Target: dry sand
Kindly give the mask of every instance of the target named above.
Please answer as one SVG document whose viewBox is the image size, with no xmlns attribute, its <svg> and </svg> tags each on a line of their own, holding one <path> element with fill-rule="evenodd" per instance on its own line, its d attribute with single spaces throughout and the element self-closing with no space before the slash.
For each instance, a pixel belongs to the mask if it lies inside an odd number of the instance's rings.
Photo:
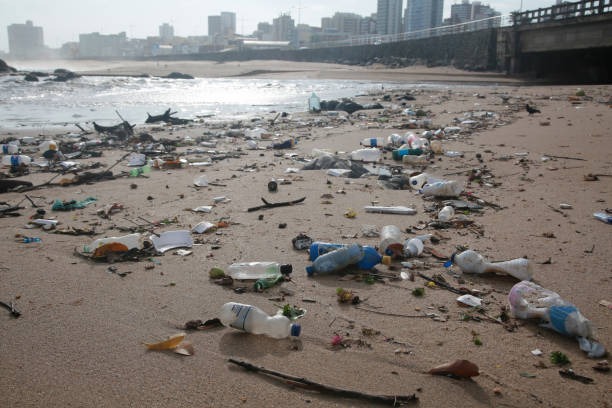
<svg viewBox="0 0 612 408">
<path fill-rule="evenodd" d="M 464 406 L 469 407 L 609 407 L 610 376 L 593 370 L 596 361 L 587 358 L 575 340 L 520 320 L 514 332 L 487 320 L 467 322 L 453 292 L 427 287 L 423 298 L 413 297 L 411 291 L 427 282 L 389 279 L 370 285 L 343 274 L 306 278 L 307 255 L 292 248 L 291 239 L 302 232 L 317 240 L 378 245 L 379 240 L 361 236 L 363 225 L 399 225 L 407 239 L 415 234 L 436 233 L 441 242 L 427 245 L 448 257 L 459 245 L 473 248 L 492 261 L 527 256 L 534 264 L 534 280 L 572 302 L 595 324 L 598 339 L 609 349 L 612 310 L 597 303 L 611 299 L 610 226 L 593 218 L 592 213 L 612 206 L 611 116 L 609 107 L 612 87 L 583 87 L 587 96 L 575 104 L 567 99 L 576 93 L 576 87 L 531 87 L 515 83 L 502 86 L 503 76 L 468 76 L 494 84 L 415 90 L 415 106 L 429 111 L 436 125 L 447 126 L 466 112 L 489 111 L 499 115 L 490 124 L 442 141 L 446 149 L 465 152 L 463 158 L 436 157 L 426 171 L 460 181 L 468 192 L 503 207 L 467 215 L 478 228 L 414 229 L 435 217 L 424 210 L 433 204 L 409 190 L 384 190 L 374 177 L 347 180 L 328 176 L 321 170 L 287 174 L 285 169 L 303 166 L 274 150 L 246 151 L 243 157 L 215 162 L 213 166 L 151 171 L 147 178 L 126 178 L 69 187 L 52 186 L 27 193 L 64 227 L 94 228 L 102 236 L 123 235 L 122 227 L 167 219 L 175 222 L 154 228 L 156 233 L 188 228 L 203 220 L 229 219 L 231 226 L 200 237 L 190 256 L 182 257 L 169 252 L 150 261 L 113 264 L 125 277 L 110 272 L 108 263 L 93 263 L 73 255 L 74 248 L 90 243 L 93 237 L 55 234 L 23 228 L 36 210 L 19 192 L 3 193 L 1 201 L 24 206 L 20 217 L 2 217 L 1 237 L 5 243 L 0 271 L 0 301 L 14 301 L 23 315 L 16 319 L 0 308 L 0 323 L 4 337 L 0 349 L 2 406 L 173 407 L 286 407 L 373 406 L 370 402 L 324 395 L 287 386 L 227 363 L 230 357 L 329 385 L 374 394 L 399 395 L 418 394 L 420 407 Z M 286 302 L 306 309 L 300 341 L 276 340 L 223 328 L 187 333 L 196 353 L 188 358 L 171 352 L 147 352 L 142 343 L 164 339 L 189 320 L 215 318 L 221 305 L 229 301 L 254 304 L 271 313 Z M 410 118 L 402 114 L 364 111 L 348 120 L 307 113 L 281 120 L 272 128 L 280 140 L 294 136 L 299 143 L 290 152 L 303 159 L 318 147 L 346 153 L 358 148 L 363 137 L 384 137 L 407 130 L 397 128 Z M 308 67 L 282 62 L 269 66 L 261 62 L 236 64 L 200 65 L 177 63 L 163 69 L 210 76 L 259 70 L 294 72 L 265 74 L 278 77 L 339 77 L 402 81 L 427 80 L 446 72 L 449 83 L 466 78 L 465 73 L 422 69 L 390 70 L 317 65 Z M 208 280 L 211 267 L 225 268 L 234 261 L 270 260 L 294 264 L 293 281 L 260 293 L 237 294 Z M 440 261 L 425 254 L 426 275 L 442 274 L 452 285 L 481 290 L 488 314 L 497 317 L 515 280 L 511 278 L 464 275 L 465 284 L 446 273 Z M 477 364 L 481 375 L 469 381 L 426 374 L 432 366 L 462 358 Z M 156 138 L 196 138 L 212 128 L 211 124 L 160 130 L 139 125 L 135 130 L 151 132 Z M 567 354 L 574 372 L 595 379 L 590 385 L 563 378 L 547 356 L 555 350 Z M 380 205 L 406 205 L 419 210 L 415 216 L 368 214 L 362 208 L 376 201 Z M 50 212 L 53 200 L 83 199 L 93 195 L 98 201 L 85 209 L 68 212 Z M 386 315 L 337 303 L 335 292 L 338 287 L 354 290 L 363 301 L 362 306 Z M 306 197 L 302 205 L 250 212 L 246 208 L 261 204 L 260 197 L 276 202 Z M 496 186 L 467 183 L 469 169 L 486 166 Z M 109 219 L 101 219 L 95 211 L 117 201 L 126 208 Z M 111 66 L 112 73 L 154 72 L 151 65 Z M 231 151 L 247 146 L 242 138 L 221 139 L 216 148 Z M 220 195 L 232 200 L 215 206 L 210 215 L 185 210 L 211 204 Z M 272 195 L 266 188 L 271 177 L 291 180 Z M 16 243 L 15 233 L 42 237 L 41 244 Z M 345 349 L 330 346 L 335 333 L 355 342 Z M 124 151 L 106 151 L 98 161 L 111 165 Z M 22 179 L 42 183 L 54 175 L 35 171 Z M 216 185 L 195 189 L 192 180 L 203 174 Z M 543 113 L 530 116 L 523 109 L 525 101 L 535 104 Z M 439 319 L 390 315 L 416 315 L 435 312 Z M 606 174 L 597 181 L 584 181 L 587 173 Z M 129 170 L 124 161 L 112 170 L 116 174 Z M 358 214 L 353 220 L 342 215 L 352 207 Z M 541 159 L 544 154 L 582 159 Z M 379 268 L 382 272 L 397 276 L 399 269 Z M 361 98 L 362 103 L 379 100 L 382 95 Z M 275 301 L 284 288 L 294 294 Z M 385 163 L 402 166 L 386 154 Z M 560 203 L 572 204 L 573 209 L 559 210 Z M 530 354 L 535 348 L 544 351 L 540 358 Z"/>
</svg>

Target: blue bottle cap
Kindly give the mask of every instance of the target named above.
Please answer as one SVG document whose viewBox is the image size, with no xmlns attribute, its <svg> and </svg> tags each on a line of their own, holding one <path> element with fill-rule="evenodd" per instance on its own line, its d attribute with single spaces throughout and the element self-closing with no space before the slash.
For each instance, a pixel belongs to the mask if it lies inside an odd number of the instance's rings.
<svg viewBox="0 0 612 408">
<path fill-rule="evenodd" d="M 307 276 L 309 276 L 309 277 L 313 275 L 314 274 L 314 270 L 312 266 L 308 266 L 304 269 L 306 269 Z"/>
<path fill-rule="evenodd" d="M 301 325 L 299 324 L 292 324 L 291 327 L 291 336 L 296 337 L 300 336 L 301 332 Z"/>
<path fill-rule="evenodd" d="M 453 253 L 450 260 L 445 262 L 443 266 L 447 268 L 451 267 L 454 262 L 455 257 L 456 253 Z"/>
</svg>

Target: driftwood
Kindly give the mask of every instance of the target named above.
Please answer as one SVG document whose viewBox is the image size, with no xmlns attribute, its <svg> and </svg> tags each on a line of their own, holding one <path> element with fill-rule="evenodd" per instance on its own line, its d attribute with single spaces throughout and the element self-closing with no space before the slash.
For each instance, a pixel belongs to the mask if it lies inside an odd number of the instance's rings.
<svg viewBox="0 0 612 408">
<path fill-rule="evenodd" d="M 128 136 L 132 136 L 134 133 L 133 128 L 137 125 L 131 125 L 128 121 L 124 121 L 118 125 L 110 126 L 105 126 L 99 125 L 95 122 L 93 122 L 94 128 L 98 133 L 104 133 L 113 135 L 122 138 L 124 138 Z"/>
<path fill-rule="evenodd" d="M 311 381 L 305 378 L 297 377 L 260 367 L 254 365 L 250 363 L 231 358 L 227 360 L 232 363 L 240 366 L 250 371 L 267 375 L 280 380 L 289 385 L 302 388 L 347 398 L 353 398 L 362 399 L 377 403 L 386 404 L 393 406 L 400 406 L 409 403 L 413 403 L 419 400 L 415 394 L 409 395 L 375 395 L 349 390 L 334 387 Z"/>
<path fill-rule="evenodd" d="M 163 122 L 168 123 L 174 125 L 181 125 L 186 124 L 192 121 L 188 119 L 183 119 L 172 117 L 178 112 L 172 112 L 169 107 L 163 114 L 159 115 L 152 115 L 147 113 L 148 116 L 144 123 L 152 123 Z"/>
<path fill-rule="evenodd" d="M 295 200 L 286 202 L 272 203 L 267 202 L 264 198 L 260 198 L 264 203 L 264 205 L 249 208 L 247 211 L 250 212 L 268 208 L 273 208 L 285 206 L 290 206 L 296 204 L 298 204 L 304 201 L 306 197 L 302 197 L 302 198 Z"/>
<path fill-rule="evenodd" d="M 26 187 L 30 187 L 33 185 L 31 182 L 22 180 L 8 179 L 0 179 L 0 193 L 5 193 L 9 191 L 16 190 Z"/>
</svg>

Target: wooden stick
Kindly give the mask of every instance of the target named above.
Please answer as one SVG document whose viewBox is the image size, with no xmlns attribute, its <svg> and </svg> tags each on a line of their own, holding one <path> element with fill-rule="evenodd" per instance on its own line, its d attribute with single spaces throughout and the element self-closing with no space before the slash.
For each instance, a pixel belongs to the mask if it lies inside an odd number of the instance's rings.
<svg viewBox="0 0 612 408">
<path fill-rule="evenodd" d="M 560 156 L 545 154 L 544 155 L 544 156 L 552 158 L 561 159 L 576 160 L 583 161 L 587 161 L 587 159 L 574 157 Z"/>
<path fill-rule="evenodd" d="M 402 396 L 402 395 L 395 396 L 391 395 L 375 395 L 363 393 L 355 391 L 338 388 L 311 381 L 305 378 L 296 377 L 276 371 L 270 370 L 263 367 L 259 367 L 247 362 L 231 358 L 227 360 L 232 363 L 240 366 L 250 371 L 263 374 L 283 380 L 289 385 L 298 386 L 307 389 L 348 398 L 357 398 L 379 403 L 390 404 L 393 406 L 398 406 L 406 404 L 410 402 L 415 402 L 419 399 L 415 394 Z"/>
<path fill-rule="evenodd" d="M 262 209 L 269 208 L 273 208 L 285 206 L 289 206 L 300 203 L 304 201 L 306 197 L 302 197 L 302 198 L 295 200 L 286 202 L 272 203 L 267 202 L 264 198 L 260 198 L 264 203 L 264 205 L 249 208 L 247 211 L 249 212 L 256 211 Z"/>
<path fill-rule="evenodd" d="M 364 306 L 357 306 L 354 308 L 377 314 L 388 316 L 396 317 L 413 318 L 427 318 L 431 317 L 425 314 L 415 315 L 411 315 L 394 313 L 378 311 L 373 309 L 362 307 Z"/>
</svg>

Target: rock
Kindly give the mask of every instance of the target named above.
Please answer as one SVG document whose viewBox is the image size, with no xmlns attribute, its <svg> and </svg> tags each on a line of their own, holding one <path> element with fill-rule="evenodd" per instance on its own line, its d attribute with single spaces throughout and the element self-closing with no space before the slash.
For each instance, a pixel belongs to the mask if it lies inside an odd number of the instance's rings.
<svg viewBox="0 0 612 408">
<path fill-rule="evenodd" d="M 163 78 L 172 79 L 195 79 L 192 75 L 180 73 L 178 72 L 173 72 L 169 74 L 163 77 Z"/>
<path fill-rule="evenodd" d="M 55 75 L 54 77 L 50 79 L 51 81 L 60 82 L 65 82 L 69 80 L 75 79 L 80 77 L 80 75 L 67 69 L 60 68 L 55 70 L 53 74 Z"/>
<path fill-rule="evenodd" d="M 26 81 L 33 82 L 38 82 L 39 80 L 38 76 L 35 76 L 37 75 L 31 73 L 27 73 L 24 77 L 25 82 Z"/>
<path fill-rule="evenodd" d="M 0 73 L 8 73 L 15 72 L 18 71 L 14 68 L 8 65 L 4 60 L 0 59 Z"/>
<path fill-rule="evenodd" d="M 340 102 L 336 108 L 336 110 L 344 111 L 350 114 L 363 109 L 363 106 L 355 102 L 349 100 L 345 100 L 341 102 Z"/>
</svg>

